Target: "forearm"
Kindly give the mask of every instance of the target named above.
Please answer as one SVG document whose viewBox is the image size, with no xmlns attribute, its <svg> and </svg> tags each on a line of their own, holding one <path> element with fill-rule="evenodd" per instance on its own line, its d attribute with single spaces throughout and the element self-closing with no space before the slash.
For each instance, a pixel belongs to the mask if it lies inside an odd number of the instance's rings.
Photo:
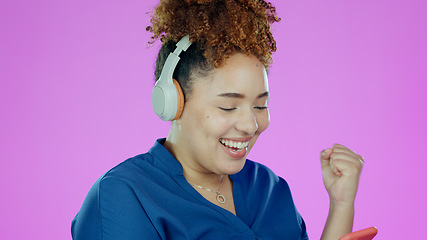
<svg viewBox="0 0 427 240">
<path fill-rule="evenodd" d="M 321 240 L 337 240 L 344 235 L 352 232 L 354 216 L 354 204 L 351 204 L 343 206 L 335 206 L 331 202 L 328 216 L 322 235 Z"/>
</svg>

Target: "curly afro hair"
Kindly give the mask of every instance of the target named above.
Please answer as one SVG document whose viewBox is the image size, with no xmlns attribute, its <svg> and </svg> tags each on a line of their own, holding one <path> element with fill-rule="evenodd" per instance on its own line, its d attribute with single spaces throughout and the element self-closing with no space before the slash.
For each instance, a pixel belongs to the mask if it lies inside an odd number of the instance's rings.
<svg viewBox="0 0 427 240">
<path fill-rule="evenodd" d="M 160 0 L 159 4 L 155 9 L 151 21 L 152 25 L 147 27 L 147 31 L 153 32 L 151 43 L 158 39 L 165 44 L 170 41 L 176 42 L 186 35 L 190 35 L 190 41 L 197 44 L 206 60 L 216 68 L 220 67 L 224 60 L 236 52 L 242 52 L 248 55 L 252 54 L 256 56 L 264 65 L 267 69 L 271 61 L 271 54 L 276 51 L 276 43 L 270 30 L 270 24 L 281 20 L 276 16 L 276 9 L 272 4 L 263 0 Z"/>
</svg>

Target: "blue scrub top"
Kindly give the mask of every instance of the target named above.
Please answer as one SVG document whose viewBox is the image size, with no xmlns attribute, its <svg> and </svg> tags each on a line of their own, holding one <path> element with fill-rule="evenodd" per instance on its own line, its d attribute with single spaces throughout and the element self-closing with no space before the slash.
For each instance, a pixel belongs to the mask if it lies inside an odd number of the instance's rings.
<svg viewBox="0 0 427 240">
<path fill-rule="evenodd" d="M 247 160 L 243 169 L 239 173 L 229 176 L 233 183 L 233 193 L 236 215 L 208 201 L 193 188 L 185 179 L 181 164 L 162 145 L 166 139 L 159 139 L 148 152 L 129 159 L 121 163 L 100 177 L 91 188 L 80 210 L 72 222 L 71 232 L 74 240 L 88 239 L 93 240 L 101 240 L 118 239 L 122 240 L 155 239 L 216 239 L 242 239 L 247 240 L 254 239 L 275 240 L 282 239 L 291 240 L 308 239 L 304 222 L 294 205 L 289 187 L 286 181 L 276 175 L 269 169 L 263 165 Z"/>
</svg>

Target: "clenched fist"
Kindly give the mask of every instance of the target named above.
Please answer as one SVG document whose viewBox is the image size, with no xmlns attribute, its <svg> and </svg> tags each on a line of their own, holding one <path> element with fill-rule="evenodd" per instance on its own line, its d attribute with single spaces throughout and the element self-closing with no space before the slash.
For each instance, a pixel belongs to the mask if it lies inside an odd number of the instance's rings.
<svg viewBox="0 0 427 240">
<path fill-rule="evenodd" d="M 336 206 L 339 205 L 350 205 L 354 204 L 354 201 L 358 187 L 360 174 L 364 163 L 363 157 L 357 154 L 350 149 L 340 144 L 335 144 L 332 148 L 328 148 L 321 152 L 321 156 L 320 156 L 323 175 L 323 179 L 325 187 L 329 195 L 332 204 Z"/>
</svg>

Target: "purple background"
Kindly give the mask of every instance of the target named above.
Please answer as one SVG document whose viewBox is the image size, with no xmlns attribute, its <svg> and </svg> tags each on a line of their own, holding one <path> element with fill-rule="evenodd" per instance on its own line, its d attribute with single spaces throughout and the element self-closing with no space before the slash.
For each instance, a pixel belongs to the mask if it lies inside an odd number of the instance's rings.
<svg viewBox="0 0 427 240">
<path fill-rule="evenodd" d="M 278 44 L 270 74 L 271 102 L 271 125 L 258 141 L 249 157 L 268 166 L 289 182 L 297 206 L 306 221 L 311 239 L 319 239 L 328 211 L 328 198 L 323 186 L 318 154 L 321 150 L 337 142 L 348 146 L 365 157 L 366 163 L 362 175 L 356 205 L 355 230 L 375 225 L 380 229 L 377 239 L 420 239 L 427 222 L 426 152 L 427 142 L 427 56 L 426 1 L 363 0 L 359 1 L 330 0 L 324 1 L 274 1 L 282 22 L 272 25 Z M 147 151 L 158 137 L 166 137 L 170 124 L 159 120 L 152 111 L 150 102 L 155 58 L 160 43 L 148 48 L 149 34 L 144 31 L 149 22 L 147 13 L 157 1 L 57 1 L 53 0 L 19 1 L 0 1 L 0 102 L 1 108 L 0 137 L 0 235 L 2 239 L 70 239 L 70 222 L 80 207 L 89 188 L 100 175 L 126 158 Z"/>
</svg>

